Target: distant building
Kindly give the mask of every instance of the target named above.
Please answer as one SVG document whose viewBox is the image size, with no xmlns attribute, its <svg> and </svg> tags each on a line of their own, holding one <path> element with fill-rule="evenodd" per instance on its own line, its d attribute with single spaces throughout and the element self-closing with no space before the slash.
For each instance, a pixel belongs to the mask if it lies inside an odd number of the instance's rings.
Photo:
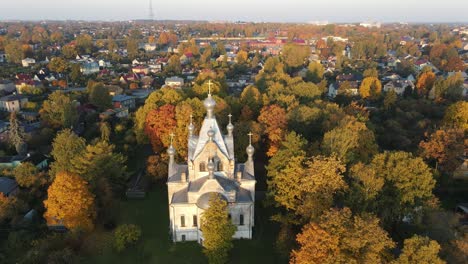
<svg viewBox="0 0 468 264">
<path fill-rule="evenodd" d="M 7 197 L 14 196 L 18 191 L 19 190 L 18 185 L 15 180 L 7 177 L 0 177 L 0 193 Z"/>
<path fill-rule="evenodd" d="M 3 110 L 9 112 L 16 112 L 20 111 L 22 107 L 24 107 L 27 102 L 28 102 L 28 98 L 24 96 L 20 95 L 9 95 L 0 98 L 0 110 Z"/>
<path fill-rule="evenodd" d="M 171 144 L 168 150 L 169 157 L 167 185 L 168 189 L 170 228 L 173 242 L 184 241 L 197 241 L 203 244 L 203 235 L 200 229 L 200 217 L 209 206 L 209 198 L 214 195 L 227 202 L 230 218 L 237 228 L 233 238 L 242 238 L 251 239 L 254 223 L 255 179 L 253 155 L 255 151 L 251 144 L 246 148 L 248 159 L 244 164 L 237 163 L 234 154 L 234 138 L 233 133 L 234 127 L 230 121 L 227 127 L 227 136 L 223 134 L 214 115 L 214 110 L 216 103 L 210 93 L 204 103 L 207 114 L 201 126 L 199 135 L 194 135 L 194 125 L 189 123 L 188 152 L 188 164 L 177 164 L 174 159 L 176 151 Z"/>
<path fill-rule="evenodd" d="M 141 74 L 148 75 L 149 73 L 149 67 L 140 65 L 141 66 L 137 66 L 132 68 L 132 72 L 136 74 Z"/>
<path fill-rule="evenodd" d="M 184 84 L 184 79 L 179 77 L 170 77 L 165 79 L 165 85 L 174 88 L 181 88 Z"/>
<path fill-rule="evenodd" d="M 112 101 L 114 108 L 123 108 L 134 109 L 135 107 L 135 99 L 133 96 L 121 95 L 115 95 L 112 100 Z"/>
<path fill-rule="evenodd" d="M 415 86 L 413 82 L 409 80 L 393 80 L 387 83 L 383 86 L 383 90 L 384 92 L 388 92 L 392 90 L 398 95 L 403 95 L 404 91 L 405 93 L 406 88 L 410 88 L 412 91 L 415 87 Z"/>
<path fill-rule="evenodd" d="M 381 23 L 379 22 L 363 22 L 359 24 L 361 26 L 367 28 L 379 28 L 381 27 Z"/>
<path fill-rule="evenodd" d="M 96 73 L 98 73 L 100 70 L 99 64 L 96 62 L 86 62 L 82 64 L 80 69 L 83 75 L 88 75 Z"/>
<path fill-rule="evenodd" d="M 36 60 L 32 58 L 26 58 L 22 60 L 22 66 L 25 67 L 29 67 L 35 64 L 36 64 Z"/>
</svg>

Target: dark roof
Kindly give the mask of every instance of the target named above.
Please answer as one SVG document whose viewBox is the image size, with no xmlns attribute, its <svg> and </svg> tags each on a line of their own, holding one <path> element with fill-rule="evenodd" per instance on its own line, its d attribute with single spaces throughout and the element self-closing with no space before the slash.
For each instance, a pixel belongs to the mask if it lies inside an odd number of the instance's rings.
<svg viewBox="0 0 468 264">
<path fill-rule="evenodd" d="M 7 96 L 2 97 L 1 96 L 0 101 L 11 101 L 20 100 L 27 97 L 23 96 L 24 95 L 9 95 Z"/>
<path fill-rule="evenodd" d="M 18 186 L 15 180 L 7 177 L 0 177 L 0 193 L 2 193 L 6 196 L 9 196 L 11 192 L 15 190 Z"/>
<path fill-rule="evenodd" d="M 29 162 L 35 165 L 36 165 L 48 159 L 49 158 L 44 155 L 36 152 L 36 153 L 27 154 L 30 156 L 25 157 L 27 158 L 22 161 L 24 162 Z"/>
</svg>

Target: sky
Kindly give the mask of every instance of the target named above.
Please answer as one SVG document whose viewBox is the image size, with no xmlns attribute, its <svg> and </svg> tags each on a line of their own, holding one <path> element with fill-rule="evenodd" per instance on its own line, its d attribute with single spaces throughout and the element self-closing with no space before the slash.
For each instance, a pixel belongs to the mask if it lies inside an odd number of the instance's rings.
<svg viewBox="0 0 468 264">
<path fill-rule="evenodd" d="M 155 20 L 190 20 L 229 21 L 276 22 L 305 22 L 318 21 L 341 22 L 360 22 L 364 21 L 387 22 L 468 22 L 468 0 L 325 0 L 185 0 L 152 0 Z M 143 19 L 149 19 L 149 0 L 0 0 L 0 20 L 102 20 L 117 21 Z"/>
</svg>

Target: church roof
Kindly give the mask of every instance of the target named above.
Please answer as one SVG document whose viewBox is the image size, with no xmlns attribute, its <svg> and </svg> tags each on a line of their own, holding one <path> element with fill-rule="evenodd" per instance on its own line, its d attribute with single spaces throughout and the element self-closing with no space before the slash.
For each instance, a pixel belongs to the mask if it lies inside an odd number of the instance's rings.
<svg viewBox="0 0 468 264">
<path fill-rule="evenodd" d="M 239 187 L 236 181 L 232 179 L 229 179 L 223 176 L 215 175 L 214 176 L 213 180 L 216 180 L 223 189 L 223 190 L 227 192 L 235 190 Z M 209 176 L 206 176 L 199 178 L 196 180 L 191 182 L 189 187 L 189 191 L 192 192 L 198 192 L 205 184 L 209 179 Z"/>
<path fill-rule="evenodd" d="M 196 203 L 199 208 L 203 209 L 207 209 L 209 206 L 209 201 L 212 194 L 215 194 L 219 198 L 227 202 L 226 196 L 225 198 L 224 195 L 221 194 L 216 192 L 207 192 L 209 193 L 205 193 L 199 197 Z"/>
<path fill-rule="evenodd" d="M 210 117 L 206 116 L 202 124 L 198 138 L 194 137 L 189 140 L 189 160 L 194 160 L 202 151 L 204 147 L 209 140 L 208 131 L 211 130 L 214 132 L 213 140 L 218 146 L 221 152 L 227 157 L 231 159 L 233 158 L 228 150 L 222 134 L 216 119 L 214 116 Z M 190 149 L 191 146 L 193 148 L 195 144 L 195 149 Z"/>
</svg>

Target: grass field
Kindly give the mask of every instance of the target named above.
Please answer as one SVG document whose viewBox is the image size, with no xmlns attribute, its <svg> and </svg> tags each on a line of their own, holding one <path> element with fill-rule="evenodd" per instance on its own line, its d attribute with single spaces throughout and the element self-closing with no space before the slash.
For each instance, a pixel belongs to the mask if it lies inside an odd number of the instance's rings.
<svg viewBox="0 0 468 264">
<path fill-rule="evenodd" d="M 137 244 L 119 253 L 109 247 L 100 254 L 89 257 L 90 263 L 133 263 L 206 263 L 206 259 L 203 254 L 201 246 L 195 242 L 188 242 L 175 244 L 170 241 L 168 229 L 169 224 L 166 185 L 156 187 L 153 191 L 149 192 L 146 198 L 141 200 L 121 201 L 118 223 L 121 224 L 126 223 L 139 225 L 142 229 L 142 238 Z M 274 243 L 277 232 L 277 227 L 269 219 L 270 213 L 257 202 L 256 217 L 256 223 L 253 240 L 235 240 L 233 249 L 230 255 L 230 263 L 285 263 L 276 254 L 274 248 Z"/>
</svg>

